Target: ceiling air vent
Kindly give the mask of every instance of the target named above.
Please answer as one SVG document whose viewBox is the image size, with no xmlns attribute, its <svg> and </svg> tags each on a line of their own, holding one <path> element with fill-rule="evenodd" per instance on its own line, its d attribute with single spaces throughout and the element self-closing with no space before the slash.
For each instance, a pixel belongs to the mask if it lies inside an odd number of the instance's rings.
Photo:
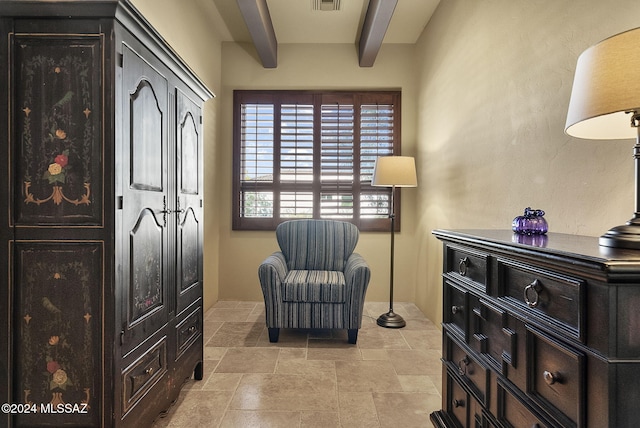
<svg viewBox="0 0 640 428">
<path fill-rule="evenodd" d="M 335 11 L 340 10 L 340 4 L 341 0 L 312 0 L 312 10 L 317 11 Z"/>
</svg>

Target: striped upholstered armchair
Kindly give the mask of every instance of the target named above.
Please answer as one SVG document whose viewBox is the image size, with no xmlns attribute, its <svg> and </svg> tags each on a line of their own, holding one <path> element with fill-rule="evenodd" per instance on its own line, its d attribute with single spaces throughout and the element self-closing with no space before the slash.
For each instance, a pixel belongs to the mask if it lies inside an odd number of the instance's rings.
<svg viewBox="0 0 640 428">
<path fill-rule="evenodd" d="M 258 272 L 266 308 L 266 319 L 270 342 L 277 342 L 280 328 L 300 328 L 347 329 L 349 343 L 355 344 L 362 321 L 364 299 L 370 278 L 370 269 L 362 256 L 354 252 L 359 236 L 359 231 L 355 225 L 343 221 L 305 219 L 284 222 L 277 227 L 276 235 L 281 251 L 275 252 L 264 260 L 259 267 Z"/>
</svg>

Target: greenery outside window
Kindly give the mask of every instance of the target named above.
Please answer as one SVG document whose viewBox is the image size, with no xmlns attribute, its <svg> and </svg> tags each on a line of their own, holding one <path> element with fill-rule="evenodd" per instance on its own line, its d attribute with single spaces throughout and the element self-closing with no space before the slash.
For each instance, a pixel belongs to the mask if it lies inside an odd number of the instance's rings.
<svg viewBox="0 0 640 428">
<path fill-rule="evenodd" d="M 233 224 L 233 230 L 272 230 L 283 221 L 300 218 L 337 219 L 352 222 L 363 231 L 389 231 L 390 189 L 370 186 L 376 157 L 400 154 L 400 91 L 374 91 L 356 92 L 334 91 L 254 91 L 236 90 L 234 94 Z M 396 225 L 399 230 L 400 211 L 399 188 L 395 200 Z"/>
</svg>

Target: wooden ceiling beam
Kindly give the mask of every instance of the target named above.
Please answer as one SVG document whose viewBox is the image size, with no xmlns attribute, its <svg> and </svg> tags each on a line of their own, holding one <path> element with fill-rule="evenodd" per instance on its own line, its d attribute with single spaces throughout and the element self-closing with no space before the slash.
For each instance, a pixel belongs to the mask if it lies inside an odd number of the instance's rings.
<svg viewBox="0 0 640 428">
<path fill-rule="evenodd" d="M 266 0 L 237 0 L 238 5 L 253 41 L 253 42 L 264 68 L 277 68 L 277 41 L 273 25 Z"/>
<path fill-rule="evenodd" d="M 397 0 L 370 0 L 363 25 L 359 41 L 359 63 L 360 67 L 372 67 L 382 44 L 385 35 L 397 4 Z"/>
</svg>

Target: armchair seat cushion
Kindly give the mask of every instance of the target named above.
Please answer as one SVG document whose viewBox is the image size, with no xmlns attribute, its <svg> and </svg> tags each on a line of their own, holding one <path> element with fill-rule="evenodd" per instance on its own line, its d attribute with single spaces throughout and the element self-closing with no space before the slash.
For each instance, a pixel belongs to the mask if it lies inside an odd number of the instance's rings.
<svg viewBox="0 0 640 428">
<path fill-rule="evenodd" d="M 323 303 L 343 303 L 345 300 L 345 278 L 343 272 L 338 271 L 318 270 L 292 270 L 288 272 L 283 281 L 283 301 L 290 302 Z"/>
</svg>

